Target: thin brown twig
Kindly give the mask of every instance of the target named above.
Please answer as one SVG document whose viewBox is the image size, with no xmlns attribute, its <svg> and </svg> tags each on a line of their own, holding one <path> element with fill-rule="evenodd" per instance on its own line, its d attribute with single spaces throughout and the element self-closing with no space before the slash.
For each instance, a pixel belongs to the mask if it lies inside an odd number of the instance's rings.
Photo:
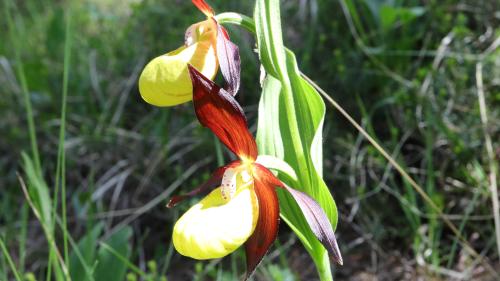
<svg viewBox="0 0 500 281">
<path fill-rule="evenodd" d="M 311 79 L 303 73 L 300 75 L 308 82 L 336 109 L 366 138 L 399 173 L 420 195 L 433 210 L 437 213 L 439 217 L 449 228 L 463 244 L 466 250 L 473 256 L 481 260 L 485 266 L 487 270 L 491 272 L 493 276 L 500 278 L 500 274 L 491 266 L 484 256 L 480 255 L 468 242 L 463 236 L 456 226 L 448 219 L 434 202 L 418 183 L 398 164 L 396 160 L 389 155 L 383 147 L 360 126 L 338 103 Z"/>
</svg>

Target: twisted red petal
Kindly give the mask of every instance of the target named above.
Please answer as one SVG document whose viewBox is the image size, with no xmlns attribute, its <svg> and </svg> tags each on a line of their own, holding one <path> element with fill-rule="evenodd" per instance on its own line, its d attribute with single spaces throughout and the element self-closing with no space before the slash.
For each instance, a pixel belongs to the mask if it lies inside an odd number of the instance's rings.
<svg viewBox="0 0 500 281">
<path fill-rule="evenodd" d="M 273 186 L 259 178 L 254 177 L 254 189 L 257 197 L 259 208 L 259 215 L 256 227 L 253 234 L 250 237 L 245 244 L 246 256 L 247 272 L 245 280 L 249 278 L 267 252 L 270 246 L 275 240 L 277 236 L 279 221 L 279 205 L 277 195 Z"/>
<path fill-rule="evenodd" d="M 226 81 L 225 89 L 232 95 L 235 96 L 240 88 L 241 65 L 239 51 L 238 46 L 231 42 L 228 35 L 226 30 L 219 24 L 217 24 L 218 28 L 217 39 L 217 55 L 221 71 L 225 81 Z"/>
<path fill-rule="evenodd" d="M 333 258 L 334 261 L 341 265 L 344 263 L 341 255 L 331 223 L 321 207 L 316 201 L 305 193 L 294 189 L 283 184 L 270 170 L 259 164 L 255 163 L 254 166 L 255 168 L 254 177 L 259 178 L 266 182 L 268 186 L 283 187 L 290 193 L 297 203 L 301 210 L 312 232 L 328 251 Z"/>
<path fill-rule="evenodd" d="M 209 5 L 203 0 L 192 0 L 192 3 L 202 12 L 208 17 L 212 17 L 214 16 L 214 12 L 210 5 Z"/>
<path fill-rule="evenodd" d="M 341 255 L 331 223 L 321 207 L 316 201 L 306 194 L 302 192 L 289 187 L 285 185 L 285 189 L 290 193 L 297 203 L 301 210 L 312 231 L 318 239 L 328 251 L 333 258 L 334 261 L 341 265 L 344 263 Z"/>
<path fill-rule="evenodd" d="M 275 187 L 284 187 L 285 185 L 268 169 L 262 165 L 257 163 L 253 163 L 254 171 L 254 177 L 258 178 L 262 181 L 266 183 L 268 185 Z"/>
<path fill-rule="evenodd" d="M 257 148 L 255 140 L 249 131 L 244 113 L 241 107 L 235 99 L 226 91 L 217 86 L 214 82 L 207 78 L 190 65 L 188 65 L 191 78 L 193 85 L 193 101 L 197 117 L 201 124 L 211 129 L 218 138 L 234 153 L 242 159 L 255 160 L 257 156 Z"/>
<path fill-rule="evenodd" d="M 220 186 L 224 172 L 229 168 L 232 168 L 241 165 L 241 161 L 237 160 L 232 162 L 225 166 L 217 168 L 213 173 L 209 180 L 204 183 L 191 191 L 185 194 L 174 196 L 170 199 L 167 205 L 168 209 L 174 207 L 180 202 L 188 198 L 190 198 L 200 194 L 201 193 L 210 191 L 219 186 Z"/>
</svg>

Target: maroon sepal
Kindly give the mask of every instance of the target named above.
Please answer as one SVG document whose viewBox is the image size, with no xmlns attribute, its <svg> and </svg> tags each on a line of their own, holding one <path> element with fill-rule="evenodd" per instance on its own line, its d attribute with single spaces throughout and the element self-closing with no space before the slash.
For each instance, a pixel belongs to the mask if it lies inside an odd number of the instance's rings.
<svg viewBox="0 0 500 281">
<path fill-rule="evenodd" d="M 219 24 L 217 24 L 218 29 L 217 34 L 217 56 L 219 63 L 221 72 L 226 82 L 225 89 L 227 91 L 232 95 L 235 96 L 240 88 L 241 70 L 241 64 L 239 51 L 238 46 L 231 42 L 228 35 L 226 30 Z"/>
<path fill-rule="evenodd" d="M 207 127 L 234 153 L 242 159 L 255 160 L 257 156 L 257 148 L 255 140 L 248 129 L 246 119 L 243 110 L 233 96 L 223 89 L 217 86 L 214 82 L 207 78 L 192 66 L 188 65 L 189 71 L 193 85 L 193 102 L 196 115 L 201 124 Z"/>
<path fill-rule="evenodd" d="M 341 255 L 331 223 L 321 207 L 316 201 L 306 194 L 302 192 L 289 187 L 285 185 L 285 189 L 290 193 L 297 203 L 301 210 L 312 231 L 325 248 L 328 250 L 334 261 L 341 265 L 344 263 Z"/>
<path fill-rule="evenodd" d="M 235 167 L 241 164 L 242 161 L 236 160 L 225 166 L 217 168 L 215 171 L 207 181 L 193 190 L 185 194 L 174 196 L 170 199 L 167 205 L 168 209 L 174 207 L 180 202 L 184 200 L 198 195 L 205 192 L 208 192 L 220 186 L 222 179 L 223 175 L 227 168 Z"/>
<path fill-rule="evenodd" d="M 247 271 L 245 281 L 249 278 L 263 258 L 271 245 L 276 240 L 279 223 L 279 205 L 277 195 L 274 187 L 261 179 L 254 177 L 254 189 L 257 197 L 259 209 L 259 214 L 256 227 L 253 233 L 245 243 Z"/>
</svg>

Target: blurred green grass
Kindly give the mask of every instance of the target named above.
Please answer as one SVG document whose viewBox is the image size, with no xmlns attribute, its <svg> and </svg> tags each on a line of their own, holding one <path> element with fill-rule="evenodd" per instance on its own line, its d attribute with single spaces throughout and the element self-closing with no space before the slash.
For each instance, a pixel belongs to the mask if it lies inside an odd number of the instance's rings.
<svg viewBox="0 0 500 281">
<path fill-rule="evenodd" d="M 0 198 L 0 280 L 44 280 L 63 279 L 65 266 L 74 280 L 188 280 L 234 280 L 244 272 L 244 254 L 239 251 L 227 259 L 196 263 L 175 253 L 170 242 L 170 232 L 176 217 L 191 205 L 187 203 L 172 211 L 165 208 L 166 198 L 180 189 L 188 189 L 202 182 L 217 165 L 220 156 L 212 153 L 218 147 L 209 133 L 198 126 L 190 105 L 162 109 L 150 107 L 140 99 L 136 83 L 138 74 L 149 59 L 181 45 L 186 27 L 204 17 L 187 1 L 161 0 L 125 1 L 19 1 L 3 0 L 1 4 L 0 32 L 0 114 L 0 162 L 2 194 Z M 470 244 L 499 270 L 490 187 L 488 175 L 491 171 L 478 104 L 476 65 L 482 63 L 482 75 L 489 121 L 486 133 L 492 137 L 498 168 L 500 125 L 500 53 L 498 46 L 500 15 L 494 1 L 399 1 L 395 0 L 359 1 L 298 0 L 282 2 L 285 44 L 296 52 L 302 70 L 321 85 L 379 141 L 383 144 L 418 182 L 447 216 L 458 226 Z M 339 280 L 411 280 L 418 277 L 435 280 L 462 279 L 489 280 L 483 265 L 469 256 L 436 214 L 361 136 L 331 108 L 325 123 L 325 177 L 340 208 L 339 242 L 346 260 L 344 266 L 334 269 Z M 282 223 L 279 243 L 274 246 L 255 276 L 255 280 L 315 280 L 315 271 L 305 252 Z M 241 29 L 229 27 L 232 38 L 239 43 L 242 59 L 242 90 L 239 96 L 254 128 L 259 91 L 259 65 L 253 50 L 254 40 Z M 251 16 L 253 1 L 212 1 L 215 11 L 235 11 Z M 16 173 L 24 180 L 33 208 L 29 207 Z M 32 117 L 37 143 L 31 144 L 28 122 Z M 28 94 L 32 110 L 28 112 L 22 93 Z M 66 103 L 67 115 L 61 119 L 61 108 Z M 40 213 L 40 222 L 36 219 L 33 209 Z M 64 201 L 67 215 L 61 215 Z M 67 88 L 67 101 L 62 100 Z M 59 260 L 55 246 L 61 251 Z M 61 140 L 59 129 L 64 128 Z"/>
</svg>

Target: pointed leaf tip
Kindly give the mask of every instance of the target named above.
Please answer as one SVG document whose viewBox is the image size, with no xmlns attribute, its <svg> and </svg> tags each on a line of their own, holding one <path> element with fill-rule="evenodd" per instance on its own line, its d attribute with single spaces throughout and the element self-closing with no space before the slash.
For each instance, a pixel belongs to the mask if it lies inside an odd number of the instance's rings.
<svg viewBox="0 0 500 281">
<path fill-rule="evenodd" d="M 234 97 L 225 90 L 221 88 L 190 65 L 188 65 L 189 71 L 193 85 L 193 102 L 195 109 L 196 116 L 202 125 L 209 128 L 229 149 L 239 157 L 254 160 L 257 158 L 257 146 L 255 140 L 248 129 L 246 119 L 243 110 Z"/>
<path fill-rule="evenodd" d="M 210 5 L 209 5 L 203 0 L 192 0 L 192 3 L 202 12 L 208 17 L 212 17 L 214 16 L 214 12 Z"/>
<path fill-rule="evenodd" d="M 309 225 L 311 230 L 322 244 L 332 256 L 333 260 L 338 264 L 343 265 L 343 261 L 331 223 L 321 207 L 316 201 L 306 194 L 285 185 L 286 190 L 290 193 L 297 203 L 301 210 Z"/>
</svg>

